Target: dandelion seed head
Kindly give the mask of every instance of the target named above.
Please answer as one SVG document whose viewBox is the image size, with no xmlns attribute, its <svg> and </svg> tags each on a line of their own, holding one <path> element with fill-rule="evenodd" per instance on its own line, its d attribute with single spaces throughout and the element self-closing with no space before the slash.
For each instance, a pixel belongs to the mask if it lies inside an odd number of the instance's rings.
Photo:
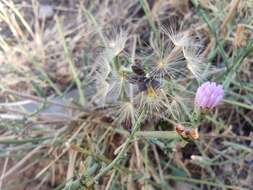
<svg viewBox="0 0 253 190">
<path fill-rule="evenodd" d="M 120 103 L 118 104 L 116 113 L 117 117 L 117 121 L 120 123 L 124 121 L 129 120 L 132 122 L 133 122 L 137 119 L 138 113 L 138 112 L 135 107 L 135 106 L 132 101 L 126 101 L 122 102 L 118 102 Z"/>
<path fill-rule="evenodd" d="M 109 91 L 110 87 L 109 83 L 104 80 L 105 79 L 101 77 L 101 78 L 98 77 L 96 81 L 96 92 L 93 98 L 92 97 L 92 102 L 94 102 L 99 105 L 105 105 L 106 101 L 106 97 Z"/>
<path fill-rule="evenodd" d="M 157 60 L 157 65 L 159 69 L 163 69 L 165 65 L 163 60 L 159 60 L 158 62 Z"/>
<path fill-rule="evenodd" d="M 191 111 L 187 109 L 192 105 L 192 98 L 191 98 L 187 95 L 184 96 L 183 90 L 177 90 L 172 88 L 168 88 L 164 89 L 164 93 L 165 93 L 167 98 L 168 98 L 166 105 L 166 111 L 165 115 L 171 117 L 175 120 L 181 122 L 186 120 L 187 118 L 187 114 Z M 167 85 L 173 86 L 173 84 L 169 84 Z"/>
<path fill-rule="evenodd" d="M 139 110 L 134 101 L 133 95 L 133 89 L 132 85 L 130 85 L 128 90 L 129 90 L 128 94 L 130 95 L 122 101 L 117 101 L 114 113 L 116 117 L 115 123 L 116 122 L 124 127 L 127 127 L 128 129 L 135 123 L 137 119 L 139 114 Z"/>
<path fill-rule="evenodd" d="M 112 70 L 111 66 L 109 62 L 105 57 L 106 56 L 101 55 L 103 56 L 101 56 L 97 59 L 95 65 L 96 63 L 96 71 L 98 76 L 99 74 L 99 78 L 103 78 L 106 79 L 108 77 Z"/>
<path fill-rule="evenodd" d="M 123 66 L 122 66 L 118 69 L 120 70 L 114 71 L 114 70 L 112 71 L 110 76 L 107 79 L 110 86 L 108 92 L 107 96 L 107 100 L 110 102 L 116 102 L 120 97 L 125 96 L 127 97 L 128 95 L 127 91 L 129 90 L 130 83 L 128 82 L 126 72 L 127 69 Z"/>
<path fill-rule="evenodd" d="M 200 46 L 196 45 L 197 46 L 192 46 L 184 47 L 183 49 L 183 53 L 186 60 L 186 65 L 189 70 L 197 80 L 203 80 L 205 75 L 208 68 L 208 66 L 204 61 L 204 59 L 201 53 L 201 51 Z"/>
<path fill-rule="evenodd" d="M 182 74 L 182 68 L 185 63 L 184 55 L 180 49 L 173 47 L 173 45 L 169 42 L 160 45 L 154 42 L 152 46 L 153 52 L 153 58 L 151 58 L 157 60 L 155 61 L 151 61 L 150 68 L 150 75 L 154 76 L 154 77 L 162 79 L 166 76 L 168 76 L 172 78 L 176 78 L 181 72 Z"/>
<path fill-rule="evenodd" d="M 148 85 L 147 89 L 147 93 L 146 91 L 148 97 L 155 97 L 156 96 L 156 92 L 155 91 L 151 85 Z"/>
<path fill-rule="evenodd" d="M 167 103 L 166 100 L 166 96 L 165 98 L 163 91 L 162 93 L 162 89 L 152 89 L 152 87 L 148 87 L 147 90 L 148 91 L 144 91 L 139 94 L 138 95 L 135 100 L 139 105 L 139 109 L 141 110 L 145 110 L 146 112 L 146 117 L 149 118 L 155 117 L 156 118 L 162 118 L 163 110 L 164 112 Z"/>
<path fill-rule="evenodd" d="M 174 25 L 172 24 L 173 25 L 167 28 L 163 27 L 162 26 L 162 31 L 164 32 L 166 36 L 168 36 L 174 45 L 174 46 L 182 48 L 188 46 L 190 41 L 190 38 L 188 34 L 181 32 L 177 32 Z"/>
<path fill-rule="evenodd" d="M 174 119 L 178 121 L 182 121 L 185 120 L 185 113 L 183 108 L 184 102 L 182 100 L 178 100 L 173 98 L 170 103 L 167 107 L 168 108 L 167 111 L 167 115 L 171 115 L 173 118 Z"/>
<path fill-rule="evenodd" d="M 128 37 L 127 32 L 126 32 L 121 29 L 117 32 L 115 29 L 112 33 L 112 37 L 111 35 L 106 41 L 107 41 L 107 47 L 106 51 L 108 60 L 111 60 L 118 55 L 124 50 Z"/>
<path fill-rule="evenodd" d="M 190 41 L 189 35 L 188 37 L 187 35 L 180 33 L 176 34 L 174 36 L 172 35 L 171 34 L 170 38 L 175 46 L 183 48 L 184 47 L 188 46 Z"/>
</svg>

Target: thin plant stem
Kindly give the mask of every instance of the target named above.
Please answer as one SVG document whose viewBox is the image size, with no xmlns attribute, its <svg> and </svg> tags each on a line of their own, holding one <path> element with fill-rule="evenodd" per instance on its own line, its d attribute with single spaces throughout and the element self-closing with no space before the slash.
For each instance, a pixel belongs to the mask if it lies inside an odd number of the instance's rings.
<svg viewBox="0 0 253 190">
<path fill-rule="evenodd" d="M 226 66 L 227 70 L 228 72 L 229 70 L 229 65 L 228 58 L 223 48 L 223 47 L 218 38 L 218 36 L 213 26 L 210 21 L 210 20 L 206 14 L 201 8 L 198 4 L 196 0 L 192 0 L 193 5 L 194 5 L 197 10 L 198 13 L 207 25 L 212 34 L 214 38 L 219 51 L 220 52 Z"/>
<path fill-rule="evenodd" d="M 57 16 L 56 18 L 56 23 L 58 31 L 60 35 L 60 37 L 64 50 L 65 56 L 68 62 L 74 78 L 75 82 L 77 86 L 80 97 L 80 103 L 83 107 L 85 105 L 85 101 L 84 90 L 82 87 L 81 81 L 79 77 L 76 69 L 72 59 L 71 56 L 71 52 L 70 52 L 66 42 L 65 37 L 62 30 L 59 18 Z"/>
<path fill-rule="evenodd" d="M 119 164 L 119 163 L 122 159 L 124 156 L 129 145 L 133 139 L 136 133 L 139 129 L 140 127 L 140 123 L 142 119 L 145 112 L 143 111 L 142 111 L 138 119 L 133 127 L 132 131 L 129 135 L 122 147 L 120 151 L 114 160 L 108 165 L 99 172 L 91 181 L 87 182 L 87 186 L 89 187 L 93 185 L 95 183 L 103 176 L 113 168 L 115 164 L 116 165 Z"/>
</svg>

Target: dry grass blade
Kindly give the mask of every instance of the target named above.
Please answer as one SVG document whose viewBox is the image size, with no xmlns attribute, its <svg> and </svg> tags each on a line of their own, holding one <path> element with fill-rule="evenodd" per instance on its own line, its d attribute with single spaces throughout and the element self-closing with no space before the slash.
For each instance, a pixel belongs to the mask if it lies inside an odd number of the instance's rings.
<svg viewBox="0 0 253 190">
<path fill-rule="evenodd" d="M 73 139 L 74 140 L 76 137 L 80 132 L 87 124 L 85 121 L 75 132 L 68 140 L 65 145 L 67 147 L 65 148 L 64 148 L 60 154 L 51 162 L 43 169 L 35 176 L 35 179 L 39 178 L 42 175 L 52 166 L 53 166 L 55 162 L 61 158 L 62 156 L 68 152 L 70 148 L 69 146 Z"/>
<path fill-rule="evenodd" d="M 2 171 L 2 173 L 0 179 L 0 189 L 2 189 L 3 181 L 5 174 L 6 173 L 9 160 L 9 157 L 6 157 L 5 160 L 4 165 Z"/>
<path fill-rule="evenodd" d="M 47 146 L 45 145 L 39 145 L 39 146 L 35 148 L 31 151 L 22 159 L 11 168 L 1 177 L 2 181 L 4 179 L 15 172 L 21 167 L 33 156 L 37 153 L 43 148 Z"/>
</svg>

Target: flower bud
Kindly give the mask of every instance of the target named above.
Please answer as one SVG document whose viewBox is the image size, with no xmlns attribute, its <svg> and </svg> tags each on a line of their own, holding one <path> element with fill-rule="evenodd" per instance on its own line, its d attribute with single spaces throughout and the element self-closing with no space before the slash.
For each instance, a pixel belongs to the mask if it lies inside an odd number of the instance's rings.
<svg viewBox="0 0 253 190">
<path fill-rule="evenodd" d="M 205 83 L 201 85 L 198 89 L 196 93 L 195 100 L 195 105 L 200 108 L 204 110 L 208 110 L 212 109 L 218 105 L 221 101 L 222 100 L 224 95 L 224 91 L 222 85 L 218 85 L 214 82 L 205 82 Z"/>
</svg>

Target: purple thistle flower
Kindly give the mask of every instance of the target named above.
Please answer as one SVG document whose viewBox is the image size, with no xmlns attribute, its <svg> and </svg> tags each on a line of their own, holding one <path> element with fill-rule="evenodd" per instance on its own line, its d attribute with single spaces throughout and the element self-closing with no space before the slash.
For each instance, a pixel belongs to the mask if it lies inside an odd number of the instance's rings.
<svg viewBox="0 0 253 190">
<path fill-rule="evenodd" d="M 195 102 L 196 106 L 202 109 L 207 109 L 207 110 L 211 109 L 215 107 L 220 103 L 223 98 L 224 94 L 224 91 L 222 85 L 218 85 L 214 82 L 206 82 L 202 84 L 197 90 L 195 98 Z"/>
</svg>

